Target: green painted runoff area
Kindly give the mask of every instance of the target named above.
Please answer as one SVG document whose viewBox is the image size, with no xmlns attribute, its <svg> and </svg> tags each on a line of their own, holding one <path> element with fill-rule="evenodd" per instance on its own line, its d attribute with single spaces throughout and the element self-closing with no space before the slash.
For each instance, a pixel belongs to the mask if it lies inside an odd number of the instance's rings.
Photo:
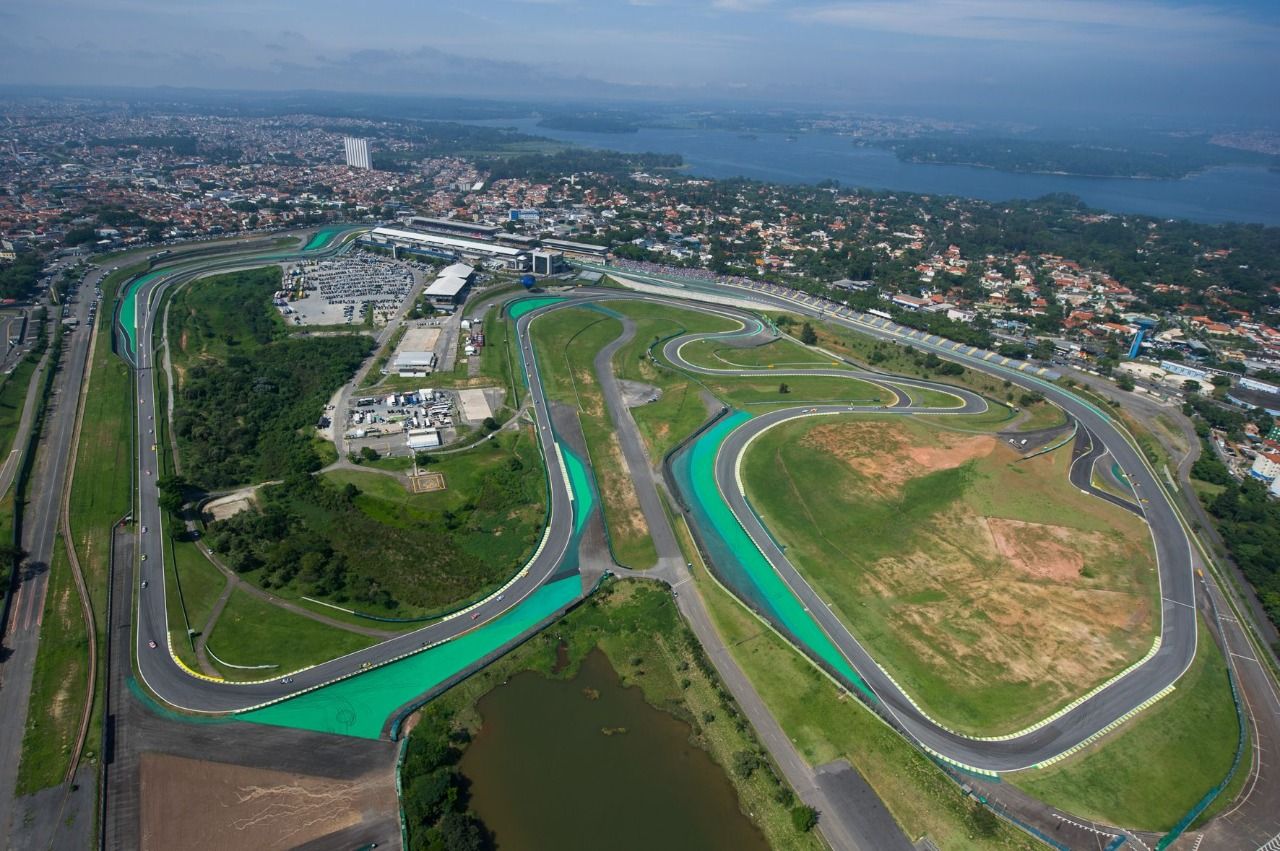
<svg viewBox="0 0 1280 851">
<path fill-rule="evenodd" d="M 371 739 L 380 739 L 386 719 L 396 710 L 464 670 L 476 661 L 497 650 L 570 604 L 581 594 L 581 579 L 575 575 L 540 587 L 508 614 L 465 635 L 398 661 L 282 702 L 240 714 L 239 719 L 268 725 L 304 729 Z"/>
<path fill-rule="evenodd" d="M 131 351 L 137 352 L 137 322 L 136 299 L 138 291 L 143 285 L 159 276 L 162 272 L 151 272 L 134 279 L 128 286 L 125 295 L 121 302 L 120 315 L 120 323 L 128 339 Z"/>
<path fill-rule="evenodd" d="M 559 303 L 565 301 L 563 297 L 548 296 L 544 297 L 525 298 L 512 302 L 508 308 L 508 314 L 513 319 L 518 319 L 528 313 L 551 304 Z"/>
<path fill-rule="evenodd" d="M 332 239 L 335 234 L 339 233 L 345 229 L 344 227 L 327 227 L 316 232 L 303 250 L 306 251 L 313 251 L 324 247 Z"/>
<path fill-rule="evenodd" d="M 710 529 L 724 544 L 716 550 L 730 555 L 758 592 L 757 602 L 767 606 L 781 626 L 869 699 L 874 699 L 874 695 L 820 627 L 808 614 L 800 602 L 760 551 L 734 516 L 716 485 L 714 471 L 716 455 L 726 436 L 751 417 L 746 412 L 736 412 L 723 419 L 695 441 L 689 449 L 687 466 L 679 464 L 675 467 L 677 476 L 683 479 L 682 488 L 697 504 L 698 513 L 710 524 Z"/>
</svg>

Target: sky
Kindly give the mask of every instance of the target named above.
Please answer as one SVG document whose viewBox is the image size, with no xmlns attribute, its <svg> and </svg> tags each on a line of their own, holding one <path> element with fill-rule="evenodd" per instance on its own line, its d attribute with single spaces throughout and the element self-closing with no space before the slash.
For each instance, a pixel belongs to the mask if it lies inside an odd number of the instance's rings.
<svg viewBox="0 0 1280 851">
<path fill-rule="evenodd" d="M 1153 116 L 1193 123 L 1280 125 L 1280 2 L 1269 0 L 689 0 L 495 0 L 446 3 L 432 0 L 43 0 L 0 5 L 0 83 L 342 91 L 537 99 L 733 101 L 909 114 L 1043 121 L 1046 115 Z"/>
</svg>

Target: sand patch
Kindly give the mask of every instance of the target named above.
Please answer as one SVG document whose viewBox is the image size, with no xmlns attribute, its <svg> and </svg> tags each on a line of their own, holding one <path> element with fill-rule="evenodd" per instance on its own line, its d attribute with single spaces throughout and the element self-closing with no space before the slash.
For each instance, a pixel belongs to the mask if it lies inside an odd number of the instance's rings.
<svg viewBox="0 0 1280 851">
<path fill-rule="evenodd" d="M 967 462 L 990 454 L 998 443 L 993 435 L 967 435 L 938 430 L 930 432 L 929 443 L 923 445 L 901 425 L 874 421 L 844 421 L 812 427 L 801 440 L 801 445 L 816 449 L 834 457 L 866 479 L 871 489 L 884 496 L 896 496 L 907 481 L 934 472 L 958 467 Z"/>
<path fill-rule="evenodd" d="M 164 754 L 145 752 L 140 757 L 141 848 L 146 849 L 185 849 L 189 851 L 220 851 L 224 849 L 283 849 L 296 847 L 368 820 L 393 816 L 397 806 L 393 775 L 389 773 L 370 774 L 348 781 L 190 759 Z"/>
<path fill-rule="evenodd" d="M 205 504 L 203 511 L 212 517 L 214 521 L 221 521 L 256 506 L 256 488 L 249 487 L 215 499 Z"/>
</svg>

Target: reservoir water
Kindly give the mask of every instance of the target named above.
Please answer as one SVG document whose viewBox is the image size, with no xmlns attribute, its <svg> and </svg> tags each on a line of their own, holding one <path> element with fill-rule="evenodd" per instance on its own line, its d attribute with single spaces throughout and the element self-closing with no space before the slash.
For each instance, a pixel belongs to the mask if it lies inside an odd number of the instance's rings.
<svg viewBox="0 0 1280 851">
<path fill-rule="evenodd" d="M 466 750 L 459 768 L 471 782 L 471 806 L 495 834 L 499 851 L 561 851 L 607 848 L 611 851 L 768 851 L 762 835 L 739 810 L 736 793 L 722 769 L 690 739 L 691 727 L 646 703 L 639 689 L 623 687 L 605 655 L 597 650 L 587 656 L 574 679 L 556 680 L 526 671 L 483 697 L 477 705 L 483 721 L 480 733 Z"/>
<path fill-rule="evenodd" d="M 544 128 L 533 118 L 488 120 L 467 123 L 513 128 L 526 133 L 589 147 L 632 152 L 681 153 L 692 175 L 716 178 L 742 177 L 775 182 L 810 183 L 826 179 L 838 179 L 842 186 L 960 196 L 996 201 L 1061 193 L 1075 194 L 1091 206 L 1115 212 L 1146 214 L 1161 218 L 1182 218 L 1209 223 L 1231 221 L 1280 225 L 1280 174 L 1260 167 L 1216 167 L 1179 180 L 1146 180 L 1009 173 L 979 167 L 901 162 L 891 151 L 856 146 L 846 137 L 821 133 L 801 133 L 791 137 L 763 132 L 750 139 L 732 131 L 643 128 L 634 133 L 591 133 Z"/>
</svg>

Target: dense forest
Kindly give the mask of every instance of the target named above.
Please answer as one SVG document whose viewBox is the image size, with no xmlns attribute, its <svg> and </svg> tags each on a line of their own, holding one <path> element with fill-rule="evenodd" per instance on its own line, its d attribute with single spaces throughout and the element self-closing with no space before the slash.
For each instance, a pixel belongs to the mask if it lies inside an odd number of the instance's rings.
<svg viewBox="0 0 1280 851">
<path fill-rule="evenodd" d="M 41 257 L 35 253 L 27 252 L 19 255 L 14 262 L 0 267 L 0 298 L 26 299 L 34 294 L 43 264 Z"/>
<path fill-rule="evenodd" d="M 388 611 L 409 606 L 408 614 L 437 611 L 471 597 L 511 575 L 536 540 L 537 524 L 542 518 L 542 471 L 500 443 L 510 437 L 488 442 L 476 452 L 482 466 L 472 482 L 463 473 L 446 472 L 451 490 L 437 497 L 416 497 L 411 504 L 398 504 L 348 483 L 339 486 L 322 478 L 295 471 L 281 483 L 260 489 L 257 507 L 210 525 L 208 544 L 237 572 L 259 571 L 259 584 L 266 588 L 281 587 L 341 603 L 352 600 Z"/>
<path fill-rule="evenodd" d="M 355 335 L 291 338 L 271 303 L 272 292 L 279 284 L 279 269 L 272 267 L 224 275 L 199 281 L 175 298 L 177 352 L 175 358 L 181 377 L 175 400 L 174 430 L 186 479 L 208 491 L 318 470 L 322 461 L 312 443 L 311 428 L 333 392 L 351 377 L 372 348 L 371 338 Z"/>
</svg>

